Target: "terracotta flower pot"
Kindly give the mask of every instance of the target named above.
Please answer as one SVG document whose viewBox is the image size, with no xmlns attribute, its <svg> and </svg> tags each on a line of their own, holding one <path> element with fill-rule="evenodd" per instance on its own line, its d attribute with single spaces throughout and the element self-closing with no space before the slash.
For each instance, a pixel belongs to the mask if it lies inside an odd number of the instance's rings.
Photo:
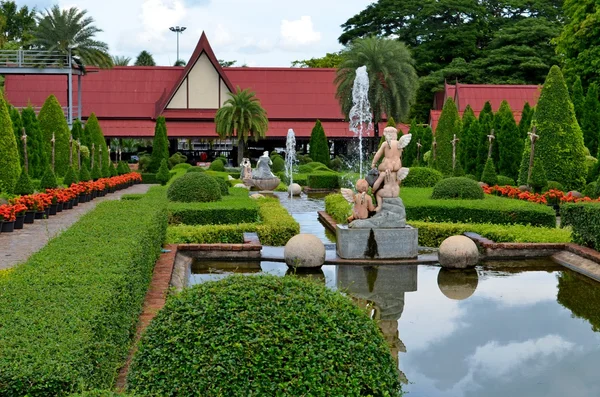
<svg viewBox="0 0 600 397">
<path fill-rule="evenodd" d="M 24 223 L 25 215 L 17 215 L 16 218 L 14 225 L 14 229 L 23 229 L 24 225 Z"/>
<path fill-rule="evenodd" d="M 14 230 L 15 221 L 11 221 L 7 222 L 5 221 L 2 223 L 1 230 L 3 233 L 8 232 L 13 232 Z"/>
</svg>

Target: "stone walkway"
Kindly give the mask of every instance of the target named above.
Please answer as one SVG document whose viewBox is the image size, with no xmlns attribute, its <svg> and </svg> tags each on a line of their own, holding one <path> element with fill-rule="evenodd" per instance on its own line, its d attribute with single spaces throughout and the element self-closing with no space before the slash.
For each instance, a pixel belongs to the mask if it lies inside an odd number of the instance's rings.
<svg viewBox="0 0 600 397">
<path fill-rule="evenodd" d="M 10 268 L 25 261 L 33 254 L 45 246 L 50 239 L 56 236 L 76 222 L 80 217 L 95 208 L 96 205 L 104 201 L 120 199 L 123 194 L 145 193 L 151 185 L 145 184 L 139 184 L 133 186 L 79 205 L 70 210 L 64 211 L 47 219 L 37 220 L 32 224 L 26 224 L 23 229 L 17 230 L 11 233 L 0 233 L 0 270 Z"/>
</svg>

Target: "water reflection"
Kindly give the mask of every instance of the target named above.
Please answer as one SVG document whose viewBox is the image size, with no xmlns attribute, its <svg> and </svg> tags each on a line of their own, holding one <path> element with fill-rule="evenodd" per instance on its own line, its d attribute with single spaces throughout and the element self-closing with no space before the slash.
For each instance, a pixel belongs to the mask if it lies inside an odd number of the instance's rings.
<svg viewBox="0 0 600 397">
<path fill-rule="evenodd" d="M 440 268 L 437 279 L 438 286 L 440 290 L 447 298 L 455 300 L 464 300 L 470 297 L 475 291 L 477 287 L 479 279 L 478 273 L 476 269 L 453 270 Z"/>
</svg>

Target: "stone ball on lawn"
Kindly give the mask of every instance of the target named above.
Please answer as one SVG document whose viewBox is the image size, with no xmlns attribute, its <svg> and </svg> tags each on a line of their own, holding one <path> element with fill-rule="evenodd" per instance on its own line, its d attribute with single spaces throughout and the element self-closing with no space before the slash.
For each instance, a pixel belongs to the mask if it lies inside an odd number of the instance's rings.
<svg viewBox="0 0 600 397">
<path fill-rule="evenodd" d="M 532 191 L 531 187 L 530 187 L 526 185 L 521 185 L 520 187 L 519 185 L 519 190 L 523 192 L 532 192 Z"/>
<path fill-rule="evenodd" d="M 250 195 L 250 198 L 253 199 L 260 199 L 265 198 L 265 196 L 261 194 L 258 193 Z"/>
<path fill-rule="evenodd" d="M 291 267 L 300 268 L 314 268 L 321 267 L 325 261 L 325 247 L 322 241 L 312 234 L 298 234 L 290 239 L 285 246 L 284 251 L 284 258 L 287 265 Z"/>
<path fill-rule="evenodd" d="M 438 256 L 441 267 L 452 269 L 462 269 L 475 266 L 479 259 L 479 252 L 475 243 L 469 238 L 465 236 L 451 236 L 443 241 L 440 246 Z"/>
<path fill-rule="evenodd" d="M 577 191 L 569 191 L 566 195 L 571 194 L 572 197 L 577 198 L 582 198 L 583 196 L 583 194 Z"/>
<path fill-rule="evenodd" d="M 235 185 L 232 187 L 237 188 L 243 188 L 249 190 L 250 188 L 250 187 L 244 184 L 239 183 Z"/>
<path fill-rule="evenodd" d="M 292 183 L 288 188 L 288 193 L 293 196 L 298 196 L 300 195 L 302 191 L 302 187 L 298 184 L 296 183 Z"/>
</svg>

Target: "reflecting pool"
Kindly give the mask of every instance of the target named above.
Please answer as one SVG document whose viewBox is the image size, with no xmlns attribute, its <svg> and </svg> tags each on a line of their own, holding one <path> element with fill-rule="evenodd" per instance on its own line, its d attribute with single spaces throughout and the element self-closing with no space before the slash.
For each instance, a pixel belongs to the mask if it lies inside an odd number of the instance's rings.
<svg viewBox="0 0 600 397">
<path fill-rule="evenodd" d="M 323 266 L 322 270 L 313 274 L 301 274 L 347 294 L 377 321 L 398 364 L 400 378 L 409 397 L 520 396 L 535 397 L 600 396 L 600 284 L 548 262 L 531 270 L 524 271 L 520 268 L 487 269 L 482 267 L 464 272 L 450 272 L 435 266 Z M 197 262 L 193 264 L 189 284 L 219 279 L 234 273 L 258 274 L 264 272 L 281 276 L 291 273 L 285 264 L 274 262 Z"/>
</svg>

